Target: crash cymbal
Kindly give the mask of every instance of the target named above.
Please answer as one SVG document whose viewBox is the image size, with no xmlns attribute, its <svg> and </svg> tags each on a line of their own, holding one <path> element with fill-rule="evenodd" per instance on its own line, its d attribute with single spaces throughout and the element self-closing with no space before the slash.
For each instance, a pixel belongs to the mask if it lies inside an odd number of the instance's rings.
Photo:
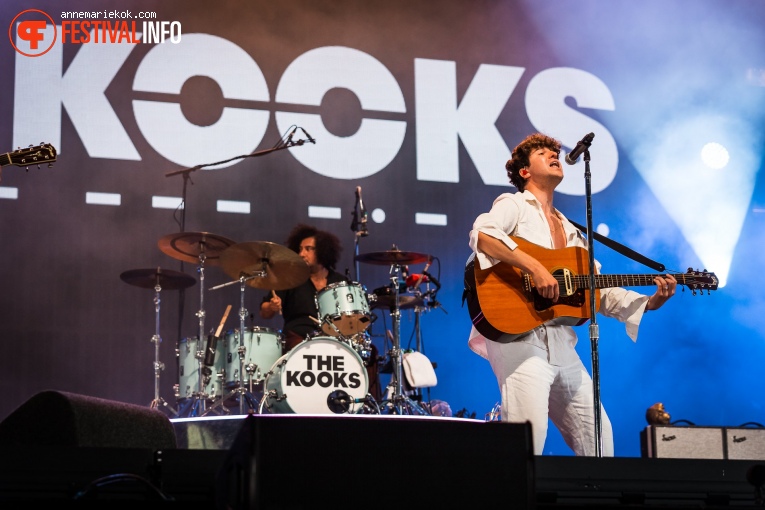
<svg viewBox="0 0 765 510">
<path fill-rule="evenodd" d="M 225 272 L 234 279 L 238 279 L 242 276 L 251 277 L 246 282 L 249 286 L 262 289 L 283 290 L 293 288 L 307 281 L 310 275 L 310 269 L 303 259 L 296 253 L 288 248 L 271 242 L 255 241 L 235 244 L 221 253 L 221 264 Z"/>
<path fill-rule="evenodd" d="M 128 284 L 144 288 L 154 289 L 158 282 L 162 290 L 175 290 L 184 289 L 194 285 L 196 281 L 193 277 L 182 272 L 158 268 L 137 269 L 125 271 L 119 277 Z"/>
<path fill-rule="evenodd" d="M 205 265 L 219 265 L 220 254 L 229 247 L 236 243 L 232 240 L 222 236 L 206 232 L 180 232 L 180 233 L 165 235 L 158 242 L 158 246 L 162 252 L 174 258 L 185 262 L 200 263 L 200 255 L 204 254 L 204 261 Z"/>
<path fill-rule="evenodd" d="M 357 255 L 354 260 L 366 263 L 382 265 L 401 265 L 422 263 L 427 262 L 431 259 L 430 255 L 414 252 L 403 251 L 396 249 L 378 252 L 373 252 Z"/>
</svg>

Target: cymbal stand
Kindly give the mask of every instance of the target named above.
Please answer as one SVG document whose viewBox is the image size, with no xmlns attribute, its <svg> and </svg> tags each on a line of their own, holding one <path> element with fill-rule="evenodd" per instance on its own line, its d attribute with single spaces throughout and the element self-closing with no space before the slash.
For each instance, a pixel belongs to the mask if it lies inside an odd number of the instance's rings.
<svg viewBox="0 0 765 510">
<path fill-rule="evenodd" d="M 245 320 L 249 313 L 245 306 L 245 290 L 247 281 L 257 277 L 265 277 L 267 274 L 265 269 L 250 275 L 241 274 L 238 281 L 240 285 L 240 307 L 239 314 L 240 324 L 238 336 L 239 344 L 237 349 L 239 360 L 239 369 L 237 385 L 233 390 L 226 395 L 218 402 L 211 407 L 211 411 L 221 405 L 231 397 L 238 394 L 239 408 L 239 414 L 245 414 L 244 407 L 245 399 L 250 410 L 254 410 L 258 409 L 258 403 L 253 396 L 254 389 L 253 380 L 257 367 L 250 365 L 245 367 L 244 363 L 246 351 L 246 347 L 244 344 Z M 248 376 L 249 384 L 248 389 L 244 387 L 242 376 L 246 370 Z M 235 281 L 225 284 L 214 287 L 215 289 L 235 283 Z M 264 268 L 266 264 L 264 261 Z"/>
<path fill-rule="evenodd" d="M 395 298 L 395 306 L 391 312 L 393 328 L 393 340 L 390 355 L 393 364 L 392 387 L 393 392 L 388 398 L 388 407 L 398 415 L 409 414 L 427 415 L 429 413 L 407 396 L 403 393 L 402 364 L 402 352 L 400 344 L 400 300 L 398 283 L 401 266 L 397 264 L 392 264 L 390 270 L 391 280 Z"/>
<path fill-rule="evenodd" d="M 204 307 L 205 262 L 207 257 L 204 248 L 204 242 L 200 242 L 200 252 L 198 256 L 199 264 L 197 270 L 199 275 L 200 289 L 199 299 L 200 307 L 196 314 L 198 318 L 199 335 L 195 355 L 198 364 L 197 391 L 193 392 L 189 401 L 184 407 L 183 415 L 189 417 L 200 416 L 204 414 L 208 396 L 204 391 L 206 378 L 203 373 L 203 366 L 205 342 L 205 321 L 206 313 Z"/>
<path fill-rule="evenodd" d="M 160 384 L 160 373 L 165 367 L 164 363 L 161 363 L 159 359 L 159 346 L 161 342 L 160 329 L 160 304 L 161 302 L 160 295 L 162 288 L 158 277 L 154 288 L 155 292 L 154 302 L 155 306 L 155 333 L 152 337 L 151 342 L 154 343 L 154 360 L 153 364 L 154 376 L 154 398 L 150 404 L 150 408 L 154 409 L 158 409 L 160 405 L 170 410 L 176 417 L 179 413 L 172 407 L 161 397 L 159 392 Z"/>
</svg>

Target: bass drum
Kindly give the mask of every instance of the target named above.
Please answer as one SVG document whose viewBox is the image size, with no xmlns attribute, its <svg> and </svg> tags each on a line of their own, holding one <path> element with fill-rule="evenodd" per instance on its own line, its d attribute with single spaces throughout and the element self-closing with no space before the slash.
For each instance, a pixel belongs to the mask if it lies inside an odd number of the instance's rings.
<svg viewBox="0 0 765 510">
<path fill-rule="evenodd" d="M 199 393 L 200 373 L 200 360 L 204 354 L 207 342 L 199 345 L 198 336 L 182 339 L 176 351 L 178 359 L 179 384 L 176 397 L 181 400 L 190 398 Z M 201 390 L 205 397 L 212 398 L 220 398 L 223 394 L 223 381 L 225 377 L 225 345 L 221 339 L 216 339 L 214 347 L 215 351 L 214 364 L 210 367 L 211 373 L 209 384 L 203 386 Z M 204 375 L 201 380 L 204 384 Z"/>
<path fill-rule="evenodd" d="M 355 413 L 363 408 L 363 402 L 367 395 L 369 384 L 367 372 L 359 355 L 354 349 L 332 337 L 317 336 L 307 339 L 277 361 L 267 375 L 265 382 L 266 401 L 265 406 L 271 413 L 322 414 L 340 414 Z"/>
</svg>

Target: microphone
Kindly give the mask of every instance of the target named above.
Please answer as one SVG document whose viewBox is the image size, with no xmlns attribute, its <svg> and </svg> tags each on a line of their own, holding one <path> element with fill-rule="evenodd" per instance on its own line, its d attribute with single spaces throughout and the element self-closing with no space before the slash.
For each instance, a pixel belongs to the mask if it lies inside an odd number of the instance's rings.
<svg viewBox="0 0 765 510">
<path fill-rule="evenodd" d="M 429 278 L 430 281 L 436 286 L 436 290 L 440 290 L 441 286 L 440 282 L 434 277 L 426 270 L 424 269 L 422 274 Z"/>
<path fill-rule="evenodd" d="M 315 139 L 311 137 L 311 135 L 307 133 L 307 132 L 304 128 L 300 127 L 300 129 L 305 135 L 308 139 L 307 141 L 310 143 L 315 144 L 316 142 L 316 140 Z"/>
<path fill-rule="evenodd" d="M 213 366 L 215 358 L 216 351 L 215 346 L 215 337 L 210 333 L 207 338 L 207 344 L 206 344 L 204 360 L 203 364 L 207 367 Z"/>
<path fill-rule="evenodd" d="M 367 212 L 362 199 L 362 191 L 361 186 L 356 186 L 356 198 L 358 206 L 358 210 L 360 215 L 359 223 L 360 223 L 359 231 L 359 235 L 363 236 L 367 236 L 369 234 L 367 228 Z"/>
<path fill-rule="evenodd" d="M 582 138 L 576 145 L 572 151 L 566 155 L 565 160 L 569 165 L 574 165 L 582 154 L 584 152 L 589 148 L 592 142 L 594 137 L 594 133 L 589 133 Z"/>
<path fill-rule="evenodd" d="M 290 145 L 293 144 L 293 137 L 295 134 L 298 128 L 297 126 L 293 128 L 293 129 L 288 136 L 286 141 L 286 145 Z"/>
</svg>

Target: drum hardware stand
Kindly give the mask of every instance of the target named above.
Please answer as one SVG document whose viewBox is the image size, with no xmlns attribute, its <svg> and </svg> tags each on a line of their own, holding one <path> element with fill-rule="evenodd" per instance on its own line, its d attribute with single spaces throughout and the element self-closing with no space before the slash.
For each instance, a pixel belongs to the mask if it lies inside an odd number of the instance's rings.
<svg viewBox="0 0 765 510">
<path fill-rule="evenodd" d="M 206 385 L 203 373 L 203 361 L 205 354 L 204 348 L 205 330 L 205 321 L 206 313 L 204 309 L 204 296 L 205 264 L 207 257 L 204 242 L 200 242 L 200 252 L 198 256 L 199 263 L 197 270 L 199 275 L 200 287 L 199 299 L 200 307 L 196 314 L 198 318 L 199 335 L 197 349 L 195 356 L 198 366 L 197 391 L 192 393 L 190 400 L 184 407 L 183 415 L 188 417 L 201 416 L 205 414 L 206 404 L 209 396 L 204 391 Z"/>
<path fill-rule="evenodd" d="M 245 306 L 245 286 L 246 282 L 254 278 L 261 278 L 266 277 L 267 273 L 265 269 L 250 275 L 240 274 L 239 279 L 234 281 L 211 288 L 212 291 L 238 282 L 240 285 L 240 303 L 239 318 L 240 326 L 238 334 L 239 344 L 237 351 L 239 359 L 239 369 L 237 385 L 232 391 L 222 397 L 219 402 L 215 403 L 210 410 L 222 405 L 226 401 L 234 395 L 238 395 L 239 407 L 239 414 L 245 414 L 244 407 L 244 402 L 246 401 L 250 410 L 258 409 L 258 405 L 253 398 L 253 381 L 254 375 L 257 369 L 254 365 L 250 364 L 245 368 L 244 364 L 246 349 L 244 343 L 245 321 L 249 313 Z M 244 388 L 242 376 L 246 369 L 249 376 L 249 383 L 248 388 Z"/>
<path fill-rule="evenodd" d="M 392 393 L 388 398 L 388 406 L 392 408 L 397 415 L 410 414 L 427 415 L 428 413 L 418 404 L 403 393 L 402 376 L 402 352 L 400 344 L 400 305 L 399 288 L 398 283 L 401 266 L 397 264 L 392 264 L 390 269 L 391 279 L 394 290 L 394 308 L 391 313 L 393 326 L 392 345 L 390 356 L 393 362 L 393 372 L 391 384 Z"/>
<path fill-rule="evenodd" d="M 160 294 L 162 289 L 158 278 L 154 288 L 155 292 L 154 302 L 155 306 L 155 333 L 152 337 L 151 342 L 154 343 L 154 354 L 155 356 L 153 364 L 154 372 L 154 398 L 150 404 L 150 408 L 154 409 L 158 409 L 160 405 L 170 410 L 176 417 L 179 413 L 172 407 L 161 397 L 159 392 L 160 382 L 160 373 L 165 367 L 164 363 L 161 363 L 159 359 L 159 346 L 161 342 L 160 329 L 160 302 L 161 304 Z"/>
<path fill-rule="evenodd" d="M 159 392 L 160 382 L 160 373 L 165 367 L 164 363 L 160 362 L 159 353 L 159 347 L 161 343 L 160 326 L 161 292 L 164 284 L 165 290 L 182 290 L 193 285 L 196 281 L 193 277 L 181 272 L 166 270 L 158 267 L 156 268 L 131 270 L 123 272 L 119 277 L 126 283 L 140 287 L 154 290 L 155 326 L 155 332 L 151 340 L 154 345 L 154 360 L 153 364 L 154 378 L 154 398 L 150 404 L 150 408 L 157 409 L 161 406 L 170 410 L 177 417 L 178 412 L 162 399 Z"/>
</svg>

